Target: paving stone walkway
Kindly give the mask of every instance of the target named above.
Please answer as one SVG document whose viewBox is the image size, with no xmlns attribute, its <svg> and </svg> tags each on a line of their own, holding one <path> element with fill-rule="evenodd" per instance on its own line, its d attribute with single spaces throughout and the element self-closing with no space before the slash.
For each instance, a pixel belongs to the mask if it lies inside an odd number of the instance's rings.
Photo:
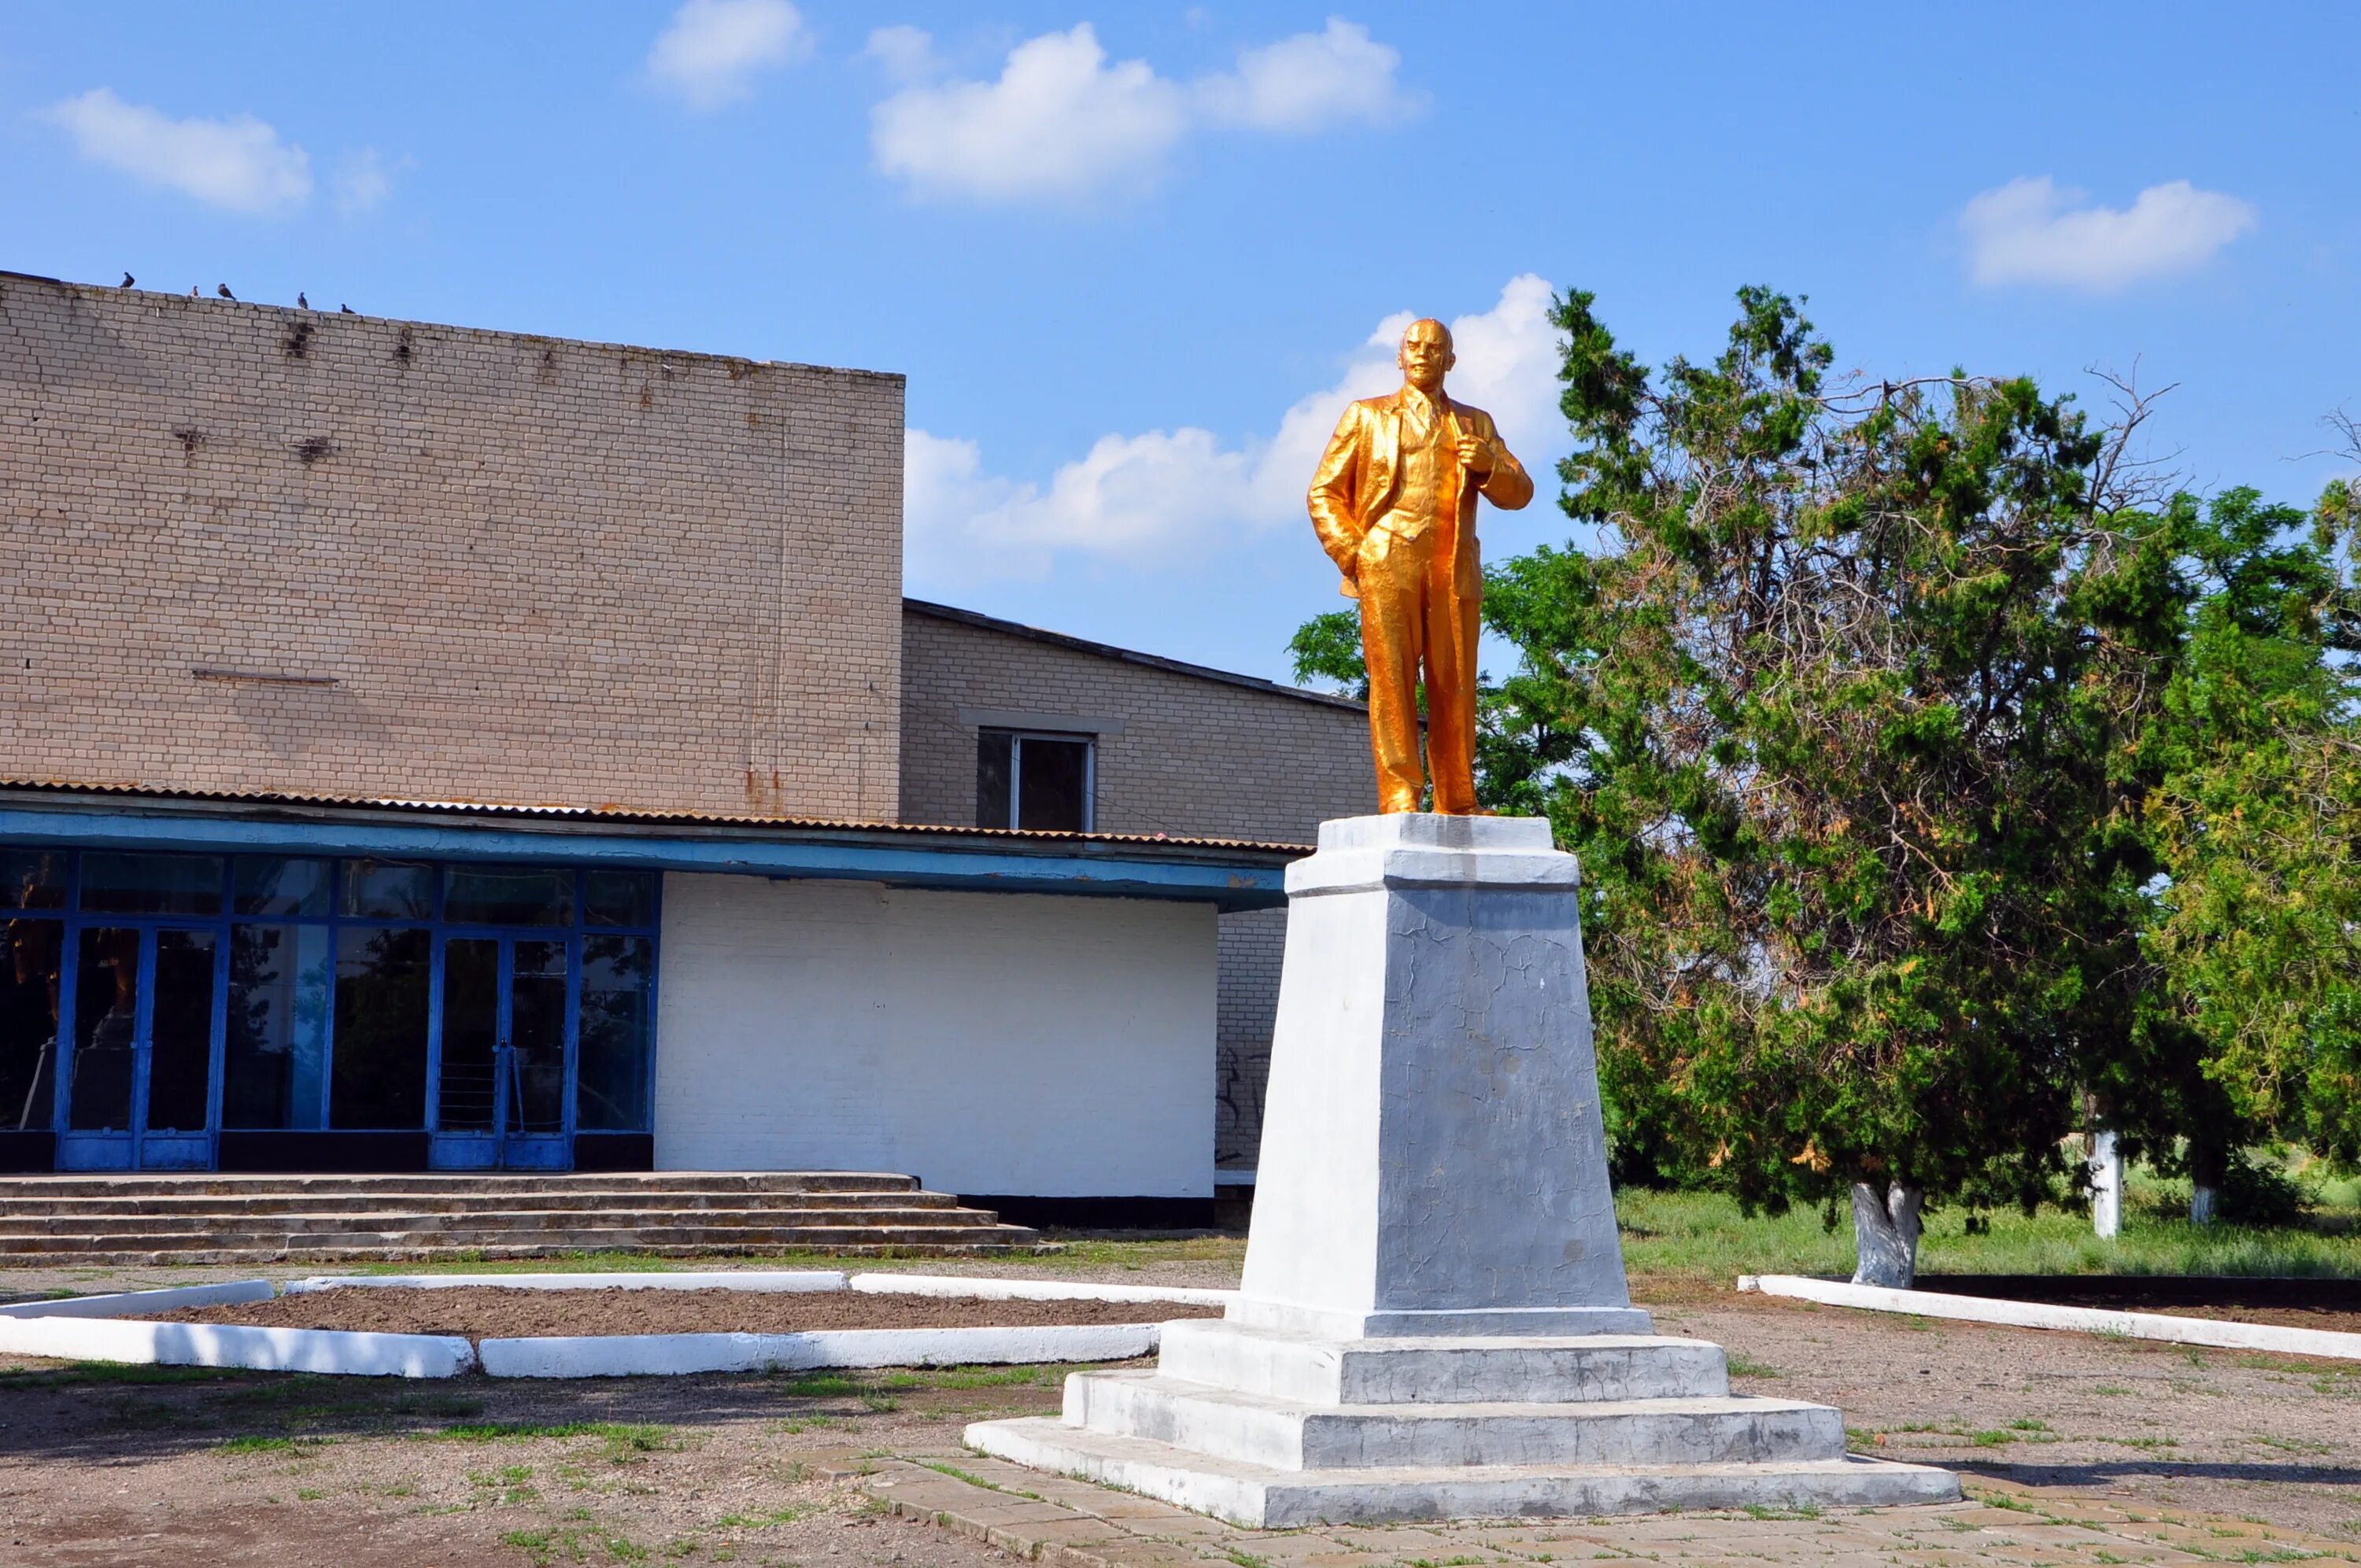
<svg viewBox="0 0 2361 1568">
<path fill-rule="evenodd" d="M 1240 1568 L 1464 1568 L 1503 1563 L 1663 1564 L 1970 1565 L 2193 1564 L 2361 1561 L 2349 1545 L 2245 1520 L 2137 1508 L 1971 1478 L 1963 1503 L 1873 1511 L 1829 1511 L 1813 1518 L 1769 1511 L 1599 1519 L 1331 1527 L 1279 1532 L 1244 1529 L 1137 1496 L 1033 1471 L 961 1452 L 875 1463 L 862 1483 L 893 1510 L 989 1543 L 1025 1560 L 1072 1568 L 1197 1568 L 1215 1563 Z"/>
</svg>

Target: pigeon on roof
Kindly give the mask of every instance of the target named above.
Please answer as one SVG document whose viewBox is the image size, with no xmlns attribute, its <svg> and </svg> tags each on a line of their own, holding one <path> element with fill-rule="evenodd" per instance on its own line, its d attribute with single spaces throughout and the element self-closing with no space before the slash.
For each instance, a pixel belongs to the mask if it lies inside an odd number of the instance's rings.
<svg viewBox="0 0 2361 1568">
<path fill-rule="evenodd" d="M 349 314 L 358 314 L 347 304 L 340 304 L 340 313 Z"/>
<path fill-rule="evenodd" d="M 217 284 L 217 293 L 221 298 L 235 302 L 236 298 L 225 283 Z"/>
<path fill-rule="evenodd" d="M 304 293 L 299 291 L 297 302 L 299 309 L 309 310 L 308 299 Z"/>
<path fill-rule="evenodd" d="M 134 286 L 136 280 L 130 272 L 126 270 L 124 274 L 123 280 L 118 287 L 126 290 Z"/>
</svg>

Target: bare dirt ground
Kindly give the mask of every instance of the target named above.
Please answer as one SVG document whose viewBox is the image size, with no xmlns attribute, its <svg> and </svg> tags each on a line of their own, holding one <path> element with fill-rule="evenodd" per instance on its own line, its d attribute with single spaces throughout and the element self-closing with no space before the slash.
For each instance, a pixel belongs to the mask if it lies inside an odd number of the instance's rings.
<svg viewBox="0 0 2361 1568">
<path fill-rule="evenodd" d="M 723 1332 L 779 1333 L 829 1330 L 1139 1323 L 1184 1317 L 1218 1316 L 1221 1310 L 1175 1304 L 1077 1300 L 976 1300 L 844 1292 L 684 1291 L 651 1289 L 536 1290 L 485 1287 L 423 1288 L 363 1287 L 282 1296 L 269 1301 L 187 1309 L 146 1315 L 159 1321 L 483 1337 Z"/>
<path fill-rule="evenodd" d="M 1837 1404 L 1861 1451 L 2061 1491 L 2095 1493 L 2309 1530 L 2361 1547 L 2361 1365 L 1910 1318 L 1734 1295 L 1656 1308 L 1658 1331 L 1716 1340 L 1730 1352 L 1736 1390 Z"/>
<path fill-rule="evenodd" d="M 960 1426 L 981 1417 L 1054 1411 L 1063 1368 L 614 1380 L 411 1383 L 151 1368 L 60 1367 L 19 1360 L 0 1375 L 0 1564 L 325 1564 L 653 1563 L 975 1564 L 1004 1560 L 973 1541 L 880 1516 L 871 1495 L 823 1473 L 862 1454 L 956 1455 Z M 1838 1403 L 1863 1451 L 1960 1468 L 1973 1486 L 1997 1481 L 2037 1498 L 2100 1498 L 2119 1508 L 2169 1508 L 2296 1530 L 2361 1561 L 2361 1365 L 1861 1313 L 1640 1280 L 1634 1288 L 1664 1332 L 1715 1339 L 1730 1348 L 1740 1390 Z M 1401 1533 L 1400 1560 L 1440 1563 L 1461 1553 L 1433 1531 Z M 1658 1527 L 1627 1520 L 1587 1527 L 1640 1552 Z M 1943 1562 L 2003 1561 L 1963 1534 L 1944 1541 Z M 1746 1531 L 1794 1528 L 1736 1518 L 1730 1561 L 1745 1558 Z M 1210 1261 L 1187 1265 L 1188 1283 L 1229 1283 Z M 1084 1277 L 1038 1266 L 989 1272 Z M 1104 1277 L 1142 1280 L 1143 1270 L 1110 1267 Z"/>
<path fill-rule="evenodd" d="M 988 1548 L 884 1517 L 863 1493 L 819 1474 L 861 1453 L 939 1449 L 967 1419 L 1054 1409 L 1062 1368 L 839 1376 L 730 1376 L 555 1383 L 471 1379 L 443 1383 L 96 1367 L 0 1375 L 0 1564 L 268 1564 L 275 1568 L 371 1568 L 414 1563 L 513 1564 L 636 1562 L 969 1564 L 1005 1562 Z"/>
</svg>

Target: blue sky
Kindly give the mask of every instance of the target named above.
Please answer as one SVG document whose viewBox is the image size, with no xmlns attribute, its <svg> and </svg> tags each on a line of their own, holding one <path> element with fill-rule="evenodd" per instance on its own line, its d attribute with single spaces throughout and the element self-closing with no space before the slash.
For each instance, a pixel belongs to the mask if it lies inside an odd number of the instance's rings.
<svg viewBox="0 0 2361 1568">
<path fill-rule="evenodd" d="M 646 4 L 144 5 L 0 9 L 0 268 L 184 291 L 226 281 L 242 298 L 599 339 L 895 370 L 910 377 L 910 591 L 1104 640 L 1276 676 L 1294 624 L 1341 601 L 1300 509 L 1312 448 L 1342 400 L 1389 384 L 1384 330 L 1408 312 L 1462 323 L 1460 395 L 1490 407 L 1529 466 L 1555 455 L 1546 293 L 1578 286 L 1644 358 L 1713 351 L 1741 282 L 1806 292 L 1845 367 L 1889 377 L 1967 367 L 2100 393 L 2091 366 L 2177 385 L 2155 421 L 2155 445 L 2200 489 L 2246 482 L 2301 502 L 2337 472 L 2321 416 L 2361 402 L 2361 8 L 2349 4 L 1996 5 L 890 5 L 752 0 Z M 1534 508 L 1480 522 L 1493 557 L 1568 536 L 1549 481 Z"/>
</svg>

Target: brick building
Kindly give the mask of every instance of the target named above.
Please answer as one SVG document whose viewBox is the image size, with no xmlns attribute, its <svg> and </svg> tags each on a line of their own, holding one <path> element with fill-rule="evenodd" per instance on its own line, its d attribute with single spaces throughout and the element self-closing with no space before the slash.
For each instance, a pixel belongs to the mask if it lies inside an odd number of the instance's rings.
<svg viewBox="0 0 2361 1568">
<path fill-rule="evenodd" d="M 1279 871 L 1321 817 L 1369 808 L 1365 720 L 1356 705 L 901 598 L 901 378 L 108 290 L 0 273 L 0 525 L 6 527 L 8 627 L 0 636 L 1 1168 L 891 1168 L 977 1195 L 1203 1200 L 1221 1163 L 1250 1165 L 1282 905 Z"/>
</svg>

